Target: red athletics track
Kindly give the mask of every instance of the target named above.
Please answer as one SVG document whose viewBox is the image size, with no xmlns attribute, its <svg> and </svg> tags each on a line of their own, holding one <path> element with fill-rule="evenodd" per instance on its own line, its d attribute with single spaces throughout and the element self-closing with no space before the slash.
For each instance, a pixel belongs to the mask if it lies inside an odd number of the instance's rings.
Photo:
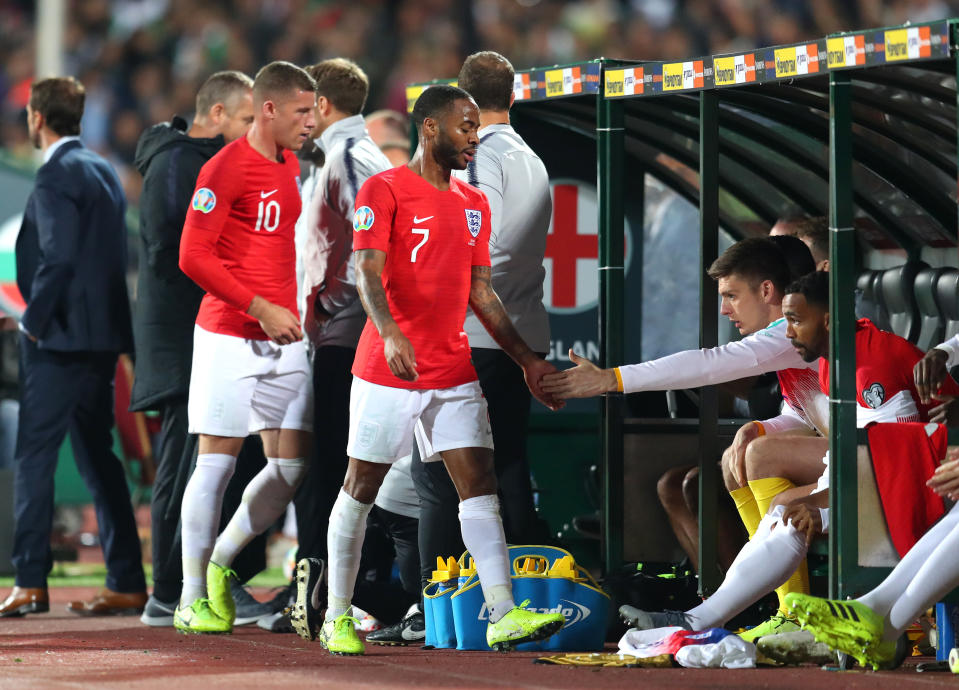
<svg viewBox="0 0 959 690">
<path fill-rule="evenodd" d="M 540 688 L 547 690 L 570 688 L 728 688 L 739 690 L 754 688 L 860 688 L 872 690 L 899 689 L 908 687 L 959 686 L 959 679 L 951 674 L 915 673 L 914 662 L 896 672 L 827 672 L 814 667 L 746 670 L 632 669 L 603 669 L 533 665 L 531 653 L 464 652 L 368 646 L 365 657 L 331 657 L 318 645 L 291 635 L 272 634 L 253 626 L 239 627 L 231 637 L 189 637 L 142 625 L 135 617 L 81 618 L 67 613 L 63 607 L 69 599 L 90 597 L 92 588 L 60 588 L 51 590 L 51 613 L 0 621 L 0 688 L 14 690 L 84 688 L 162 688 L 166 690 L 272 688 L 403 688 L 455 690 L 470 688 Z"/>
</svg>

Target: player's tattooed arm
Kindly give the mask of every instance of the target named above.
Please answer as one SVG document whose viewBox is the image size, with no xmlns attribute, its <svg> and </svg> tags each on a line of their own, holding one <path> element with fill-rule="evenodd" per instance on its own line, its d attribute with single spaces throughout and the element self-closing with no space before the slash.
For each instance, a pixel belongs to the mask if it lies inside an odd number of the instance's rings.
<svg viewBox="0 0 959 690">
<path fill-rule="evenodd" d="M 549 408 L 554 410 L 562 408 L 565 403 L 542 390 L 542 379 L 544 375 L 556 371 L 555 367 L 539 357 L 525 342 L 515 328 L 498 296 L 493 289 L 491 283 L 491 268 L 487 266 L 473 266 L 471 278 L 470 306 L 482 324 L 500 346 L 516 363 L 522 367 L 527 384 L 534 397 Z"/>
<path fill-rule="evenodd" d="M 355 252 L 355 269 L 358 292 L 365 310 L 376 328 L 382 334 L 384 328 L 395 322 L 389 310 L 387 299 L 381 276 L 385 265 L 386 253 L 380 250 L 372 249 L 362 249 Z"/>
<path fill-rule="evenodd" d="M 523 340 L 516 330 L 491 284 L 491 266 L 472 266 L 470 306 L 483 325 L 501 347 L 521 366 L 528 361 L 537 357 Z"/>
<path fill-rule="evenodd" d="M 403 380 L 414 381 L 418 378 L 414 351 L 412 345 L 399 328 L 390 311 L 386 294 L 382 281 L 382 272 L 385 265 L 386 255 L 385 251 L 374 249 L 361 249 L 354 253 L 357 290 L 365 310 L 384 342 L 384 355 L 392 373 Z"/>
</svg>

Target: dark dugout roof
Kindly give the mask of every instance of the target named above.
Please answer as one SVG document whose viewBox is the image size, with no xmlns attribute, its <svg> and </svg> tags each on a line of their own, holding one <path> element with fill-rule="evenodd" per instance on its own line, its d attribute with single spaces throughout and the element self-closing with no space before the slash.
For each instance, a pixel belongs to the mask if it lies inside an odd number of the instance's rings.
<svg viewBox="0 0 959 690">
<path fill-rule="evenodd" d="M 925 24 L 842 34 L 806 43 L 670 63 L 603 60 L 518 72 L 513 121 L 537 152 L 564 147 L 575 137 L 596 138 L 597 109 L 604 100 L 624 100 L 627 198 L 640 170 L 652 175 L 698 205 L 699 91 L 715 88 L 719 94 L 720 159 L 720 221 L 725 228 L 739 237 L 764 233 L 779 216 L 798 212 L 826 216 L 828 211 L 829 71 L 849 70 L 853 99 L 853 176 L 856 227 L 860 241 L 873 248 L 903 248 L 912 253 L 924 246 L 947 247 L 957 246 L 957 162 L 956 59 L 950 47 L 957 19 Z M 413 102 L 425 84 L 407 90 Z"/>
</svg>

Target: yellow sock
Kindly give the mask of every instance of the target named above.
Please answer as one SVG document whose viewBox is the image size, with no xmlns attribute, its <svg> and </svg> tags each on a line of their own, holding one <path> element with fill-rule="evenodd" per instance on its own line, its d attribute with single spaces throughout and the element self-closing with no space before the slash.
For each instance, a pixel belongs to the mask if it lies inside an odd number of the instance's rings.
<svg viewBox="0 0 959 690">
<path fill-rule="evenodd" d="M 762 516 L 766 514 L 773 499 L 780 493 L 795 486 L 790 480 L 780 477 L 749 480 L 749 485 L 756 499 L 757 504 Z M 809 593 L 808 568 L 804 560 L 787 582 L 775 590 L 780 601 L 780 612 L 785 614 L 789 611 L 784 602 L 786 594 L 792 592 Z"/>
<path fill-rule="evenodd" d="M 785 603 L 785 596 L 791 592 L 805 594 L 809 594 L 809 580 L 807 564 L 805 558 L 788 581 L 775 590 L 779 600 L 779 611 L 784 615 L 792 617 Z"/>
<path fill-rule="evenodd" d="M 737 510 L 746 528 L 750 538 L 754 535 L 762 516 L 758 508 L 756 500 L 750 487 L 746 486 L 732 490 L 730 494 L 735 504 Z"/>
<path fill-rule="evenodd" d="M 769 509 L 772 500 L 780 493 L 796 486 L 790 480 L 780 477 L 774 477 L 754 480 L 749 480 L 748 485 L 752 492 L 756 501 L 760 516 L 765 516 Z"/>
</svg>

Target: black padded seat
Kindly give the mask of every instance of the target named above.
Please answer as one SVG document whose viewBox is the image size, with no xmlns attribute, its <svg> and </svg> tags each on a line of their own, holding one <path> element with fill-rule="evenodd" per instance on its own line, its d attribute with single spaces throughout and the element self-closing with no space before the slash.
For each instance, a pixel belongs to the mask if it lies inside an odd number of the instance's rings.
<svg viewBox="0 0 959 690">
<path fill-rule="evenodd" d="M 942 342 L 945 328 L 945 321 L 938 303 L 937 286 L 940 276 L 948 269 L 942 268 L 927 268 L 922 270 L 917 274 L 914 286 L 914 293 L 919 313 L 920 323 L 919 332 L 915 344 L 924 352 Z"/>
<path fill-rule="evenodd" d="M 880 329 L 889 330 L 888 318 L 881 302 L 881 292 L 879 288 L 879 284 L 883 271 L 867 269 L 862 272 L 857 280 L 855 314 L 857 319 L 868 318 Z"/>
<path fill-rule="evenodd" d="M 947 267 L 939 277 L 936 287 L 937 301 L 944 323 L 944 330 L 941 342 L 948 340 L 959 333 L 959 269 Z"/>
<path fill-rule="evenodd" d="M 916 277 L 921 270 L 928 268 L 928 265 L 920 261 L 911 261 L 899 266 L 885 270 L 880 279 L 881 301 L 888 315 L 890 331 L 914 343 L 919 334 L 920 324 L 919 312 L 914 291 Z"/>
</svg>

